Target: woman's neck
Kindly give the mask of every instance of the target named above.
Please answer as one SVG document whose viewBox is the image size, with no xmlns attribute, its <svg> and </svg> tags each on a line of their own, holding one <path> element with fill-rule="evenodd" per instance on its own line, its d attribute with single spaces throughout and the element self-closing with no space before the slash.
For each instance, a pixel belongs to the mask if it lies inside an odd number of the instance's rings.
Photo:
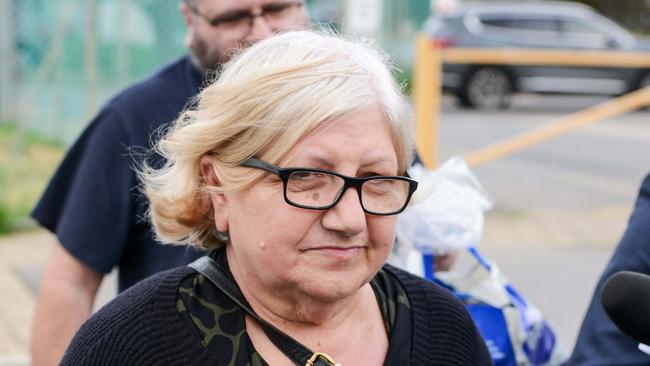
<svg viewBox="0 0 650 366">
<path fill-rule="evenodd" d="M 244 270 L 234 258 L 231 248 L 226 248 L 230 269 L 245 298 L 258 315 L 270 323 L 283 329 L 300 330 L 307 330 L 311 328 L 336 328 L 344 321 L 357 316 L 362 316 L 369 301 L 376 301 L 370 285 L 366 284 L 360 289 L 349 296 L 335 301 L 323 301 L 312 297 L 302 291 L 296 286 L 270 286 L 259 279 L 251 272 Z M 375 302 L 372 306 L 377 306 Z"/>
</svg>

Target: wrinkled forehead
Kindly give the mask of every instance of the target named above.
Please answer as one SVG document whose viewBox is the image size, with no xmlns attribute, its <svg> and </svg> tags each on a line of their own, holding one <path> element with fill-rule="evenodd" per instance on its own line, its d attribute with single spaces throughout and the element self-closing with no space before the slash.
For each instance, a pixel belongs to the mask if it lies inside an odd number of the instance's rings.
<svg viewBox="0 0 650 366">
<path fill-rule="evenodd" d="M 333 155 L 328 150 L 344 155 L 355 150 L 362 150 L 367 159 L 373 161 L 388 161 L 393 162 L 397 156 L 396 141 L 397 137 L 392 125 L 385 116 L 380 107 L 376 103 L 338 115 L 325 121 L 321 121 L 312 125 L 313 126 L 298 137 L 282 160 L 290 160 L 299 155 L 314 155 L 311 153 L 320 152 L 314 156 L 321 158 Z"/>
</svg>

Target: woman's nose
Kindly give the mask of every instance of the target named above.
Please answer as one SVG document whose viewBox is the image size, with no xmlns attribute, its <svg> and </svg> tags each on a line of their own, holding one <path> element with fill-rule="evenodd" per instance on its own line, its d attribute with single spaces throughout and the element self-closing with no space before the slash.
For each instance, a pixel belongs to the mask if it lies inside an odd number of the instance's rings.
<svg viewBox="0 0 650 366">
<path fill-rule="evenodd" d="M 323 226 L 329 230 L 333 230 L 341 233 L 346 236 L 350 237 L 363 232 L 366 228 L 366 215 L 361 204 L 358 192 L 353 188 L 349 188 L 343 195 L 337 204 L 332 208 L 327 211 L 323 218 Z"/>
</svg>

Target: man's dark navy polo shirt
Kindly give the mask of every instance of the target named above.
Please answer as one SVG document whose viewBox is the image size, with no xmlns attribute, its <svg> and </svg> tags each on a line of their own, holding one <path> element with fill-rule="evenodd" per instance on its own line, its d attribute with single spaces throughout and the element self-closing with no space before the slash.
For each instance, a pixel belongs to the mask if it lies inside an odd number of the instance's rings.
<svg viewBox="0 0 650 366">
<path fill-rule="evenodd" d="M 137 177 L 133 169 L 144 156 L 143 152 L 152 147 L 152 142 L 160 132 L 160 128 L 173 121 L 198 92 L 204 81 L 200 72 L 193 67 L 189 57 L 184 57 L 168 65 L 147 79 L 127 89 L 110 100 L 92 121 L 66 155 L 32 214 L 33 218 L 56 235 L 59 241 L 68 252 L 85 264 L 102 273 L 109 273 L 115 265 L 119 267 L 119 290 L 123 290 L 151 274 L 190 262 L 200 254 L 192 248 L 161 245 L 154 240 L 152 230 L 146 219 L 147 202 L 139 190 Z M 152 156 L 150 162 L 160 162 L 161 156 Z"/>
</svg>

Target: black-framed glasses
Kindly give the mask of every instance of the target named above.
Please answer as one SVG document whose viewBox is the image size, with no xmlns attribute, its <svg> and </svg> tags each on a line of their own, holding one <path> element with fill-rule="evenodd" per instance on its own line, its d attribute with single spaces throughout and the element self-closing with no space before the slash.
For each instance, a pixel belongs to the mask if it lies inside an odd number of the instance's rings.
<svg viewBox="0 0 650 366">
<path fill-rule="evenodd" d="M 186 4 L 190 10 L 208 22 L 211 26 L 220 28 L 224 31 L 242 34 L 248 34 L 256 17 L 263 17 L 270 26 L 275 28 L 286 24 L 288 20 L 295 16 L 298 9 L 303 6 L 303 2 L 298 0 L 292 1 L 280 1 L 264 4 L 259 12 L 254 12 L 250 9 L 240 9 L 229 11 L 211 18 L 198 11 L 198 9 L 187 1 Z"/>
<path fill-rule="evenodd" d="M 307 168 L 281 168 L 256 158 L 249 158 L 243 162 L 241 166 L 265 170 L 278 176 L 283 182 L 284 199 L 289 204 L 296 207 L 308 209 L 325 210 L 334 207 L 340 200 L 348 188 L 352 187 L 357 191 L 362 208 L 367 213 L 375 215 L 393 215 L 402 212 L 408 204 L 412 195 L 417 190 L 418 182 L 403 176 L 383 176 L 351 177 L 339 174 L 333 171 Z"/>
</svg>

